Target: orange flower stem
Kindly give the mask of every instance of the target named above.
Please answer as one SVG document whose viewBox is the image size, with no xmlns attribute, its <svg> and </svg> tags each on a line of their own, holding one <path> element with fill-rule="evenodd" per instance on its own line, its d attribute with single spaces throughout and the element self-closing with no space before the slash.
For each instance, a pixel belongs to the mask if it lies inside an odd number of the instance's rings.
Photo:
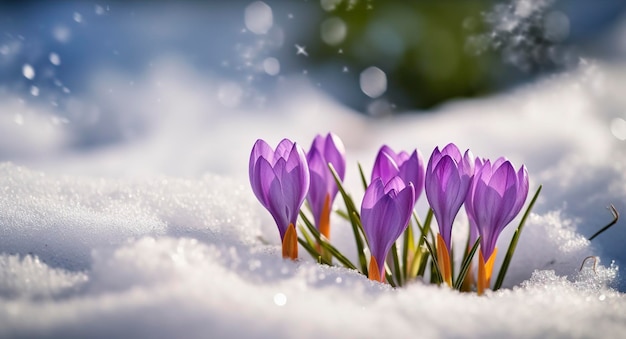
<svg viewBox="0 0 626 339">
<path fill-rule="evenodd" d="M 483 295 L 486 290 L 490 288 L 490 281 L 497 252 L 497 247 L 486 262 L 485 261 L 482 253 L 482 249 L 479 253 L 478 273 L 477 282 L 477 291 L 478 295 Z"/>
<path fill-rule="evenodd" d="M 320 233 L 325 236 L 327 240 L 330 240 L 330 214 L 331 210 L 330 201 L 330 195 L 327 194 L 325 198 L 325 199 L 322 211 L 320 218 L 320 222 L 319 229 Z"/>
<path fill-rule="evenodd" d="M 437 259 L 440 273 L 441 273 L 445 283 L 452 288 L 452 275 L 451 264 L 449 254 L 449 250 L 446 245 L 445 242 L 439 233 L 437 236 Z"/>
<path fill-rule="evenodd" d="M 385 281 L 385 277 L 384 275 L 380 276 L 380 270 L 377 262 L 374 256 L 371 256 L 368 271 L 368 279 L 384 283 Z"/>
<path fill-rule="evenodd" d="M 295 227 L 291 222 L 286 232 L 282 241 L 282 254 L 283 258 L 288 258 L 295 261 L 298 257 L 298 247 L 297 236 L 296 232 Z"/>
</svg>

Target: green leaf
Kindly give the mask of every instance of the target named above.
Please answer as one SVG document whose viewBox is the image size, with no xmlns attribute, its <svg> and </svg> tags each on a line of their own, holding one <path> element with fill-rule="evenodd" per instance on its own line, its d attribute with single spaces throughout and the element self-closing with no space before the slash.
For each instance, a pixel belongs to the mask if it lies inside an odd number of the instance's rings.
<svg viewBox="0 0 626 339">
<path fill-rule="evenodd" d="M 612 203 L 609 207 L 609 209 L 612 213 L 613 217 L 612 221 L 588 238 L 590 242 L 591 241 L 596 237 L 604 232 L 616 224 L 619 219 L 619 214 L 617 210 Z"/>
<path fill-rule="evenodd" d="M 391 247 L 393 266 L 394 264 L 394 269 L 393 273 L 395 273 L 395 277 L 397 281 L 397 286 L 402 286 L 404 282 L 402 271 L 400 266 L 400 262 L 398 254 L 399 251 L 397 247 L 396 242 L 394 242 Z"/>
<path fill-rule="evenodd" d="M 341 263 L 347 268 L 351 269 L 356 270 L 358 271 L 357 267 L 339 251 L 334 247 L 327 242 L 325 241 L 321 243 L 322 247 L 327 250 Z"/>
<path fill-rule="evenodd" d="M 367 180 L 364 174 L 364 172 L 360 163 L 357 163 L 360 175 L 361 180 L 364 188 L 364 190 L 366 190 L 368 186 Z"/>
<path fill-rule="evenodd" d="M 543 185 L 540 185 L 528 206 L 514 234 L 510 243 L 504 260 L 501 267 L 496 281 L 493 290 L 495 291 L 501 288 L 503 282 L 515 250 L 525 222 L 541 191 Z"/>
<path fill-rule="evenodd" d="M 459 275 L 453 285 L 455 290 L 460 290 L 471 265 L 472 260 L 479 246 L 480 242 L 480 237 L 478 237 L 472 248 L 465 257 L 462 263 L 461 268 Z"/>
<path fill-rule="evenodd" d="M 299 237 L 297 239 L 298 241 L 302 246 L 318 263 L 325 264 L 331 266 L 331 263 L 325 262 L 321 255 L 317 254 L 317 253 L 314 248 L 309 245 L 306 241 Z"/>
<path fill-rule="evenodd" d="M 423 247 L 422 246 L 419 250 L 421 254 L 420 262 L 419 263 L 418 270 L 416 276 L 424 276 L 430 254 L 428 250 Z"/>
<path fill-rule="evenodd" d="M 410 266 L 413 261 L 415 257 L 415 244 L 413 236 L 413 231 L 412 222 L 409 220 L 409 224 L 406 229 L 403 233 L 403 244 L 402 265 L 405 282 L 411 278 L 410 271 L 411 271 Z M 408 257 L 411 256 L 411 258 Z"/>
<path fill-rule="evenodd" d="M 315 246 L 315 242 L 308 233 L 304 227 L 300 224 L 298 226 L 300 233 L 305 239 L 310 246 L 314 248 Z M 315 252 L 314 258 L 315 258 L 321 254 L 316 250 Z"/>
<path fill-rule="evenodd" d="M 386 281 L 393 287 L 397 287 L 396 283 L 393 280 L 393 278 L 391 274 L 386 271 L 385 272 Z"/>
<path fill-rule="evenodd" d="M 350 217 L 349 216 L 345 211 L 339 209 L 335 211 L 335 213 L 347 221 L 350 221 Z"/>
<path fill-rule="evenodd" d="M 451 273 L 451 277 L 453 278 L 455 274 L 454 273 L 454 259 L 454 247 L 452 243 L 449 255 L 450 265 Z"/>
<path fill-rule="evenodd" d="M 416 251 L 419 251 L 420 259 L 419 257 L 419 262 L 415 263 L 415 268 L 417 269 L 417 273 L 414 275 L 418 277 L 423 277 L 425 272 L 426 272 L 426 266 L 428 263 L 428 259 L 430 255 L 430 252 L 424 247 L 426 246 L 422 246 Z"/>
<path fill-rule="evenodd" d="M 369 249 L 368 239 L 365 236 L 361 237 L 361 234 L 363 234 L 362 226 L 359 218 L 356 212 L 354 212 L 351 219 L 352 223 L 353 231 L 358 252 L 359 256 L 359 262 L 361 266 L 363 275 L 368 275 L 368 268 L 367 261 L 365 255 L 363 241 L 364 238 Z"/>
<path fill-rule="evenodd" d="M 361 272 L 366 275 L 368 271 L 367 262 L 365 255 L 363 243 L 361 236 L 362 230 L 359 229 L 360 221 L 360 217 L 358 212 L 350 196 L 346 192 L 338 175 L 331 163 L 327 164 L 336 183 L 339 191 L 343 199 L 346 206 L 347 213 L 350 217 L 350 219 L 357 249 L 357 253 L 359 260 L 361 268 Z"/>
<path fill-rule="evenodd" d="M 439 270 L 439 266 L 437 261 L 436 252 L 433 251 L 433 249 L 430 244 L 424 236 L 424 243 L 430 253 L 432 260 L 433 265 L 432 265 L 437 281 L 436 279 L 435 283 L 440 284 L 444 281 L 440 271 Z"/>
<path fill-rule="evenodd" d="M 357 270 L 356 266 L 348 259 L 338 250 L 327 241 L 319 232 L 302 212 L 300 214 L 305 224 L 311 233 L 315 238 L 320 247 L 329 252 L 333 256 L 341 263 L 347 268 Z"/>
<path fill-rule="evenodd" d="M 433 220 L 434 211 L 430 208 L 429 208 L 422 228 L 420 229 L 421 233 L 419 238 L 418 247 L 421 247 L 426 239 L 425 237 L 430 233 L 432 218 Z"/>
</svg>

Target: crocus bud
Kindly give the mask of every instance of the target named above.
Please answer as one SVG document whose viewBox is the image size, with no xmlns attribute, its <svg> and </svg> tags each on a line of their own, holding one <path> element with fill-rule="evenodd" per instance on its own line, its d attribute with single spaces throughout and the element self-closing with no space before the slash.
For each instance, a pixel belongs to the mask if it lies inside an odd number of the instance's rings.
<svg viewBox="0 0 626 339">
<path fill-rule="evenodd" d="M 479 255 L 478 293 L 482 294 L 489 286 L 493 265 L 497 252 L 496 247 L 497 239 L 502 231 L 515 217 L 520 211 L 527 197 L 529 188 L 528 174 L 524 165 L 516 172 L 511 162 L 502 157 L 492 163 L 488 160 L 478 167 L 477 166 L 467 197 L 469 203 L 467 208 L 468 216 L 475 224 L 481 239 L 481 245 Z"/>
<path fill-rule="evenodd" d="M 389 146 L 385 145 L 379 150 L 374 163 L 371 179 L 372 181 L 379 176 L 384 182 L 388 182 L 392 177 L 399 176 L 406 184 L 413 183 L 415 191 L 415 200 L 416 202 L 422 192 L 424 184 L 424 164 L 421 152 L 414 150 L 410 155 L 404 151 L 397 153 L 393 151 Z"/>
<path fill-rule="evenodd" d="M 415 198 L 413 183 L 406 185 L 400 177 L 394 177 L 384 184 L 381 178 L 375 178 L 366 190 L 361 206 L 361 221 L 365 235 L 368 241 L 371 256 L 369 268 L 369 279 L 384 282 L 384 262 L 391 247 L 406 228 L 412 212 Z"/>
<path fill-rule="evenodd" d="M 320 135 L 316 136 L 307 155 L 306 155 L 309 168 L 311 181 L 307 199 L 312 211 L 316 227 L 326 238 L 330 239 L 330 215 L 332 204 L 338 192 L 338 188 L 336 183 L 328 166 L 330 162 L 337 173 L 340 180 L 344 179 L 346 166 L 344 145 L 337 135 L 330 133 L 324 137 Z"/>
<path fill-rule="evenodd" d="M 438 262 L 445 281 L 451 286 L 451 269 L 450 265 L 451 235 L 454 220 L 467 195 L 473 174 L 473 157 L 468 149 L 463 157 L 456 145 L 449 143 L 441 152 L 437 146 L 431 156 L 428 163 L 425 176 L 425 192 L 438 224 L 439 232 L 437 242 Z"/>
<path fill-rule="evenodd" d="M 259 139 L 254 145 L 250 156 L 249 169 L 250 182 L 254 193 L 263 206 L 268 210 L 276 222 L 282 242 L 283 250 L 283 257 L 297 258 L 297 237 L 295 226 L 300 209 L 308 190 L 310 181 L 309 170 L 304 152 L 298 145 L 287 139 L 283 139 L 277 146 L 275 151 L 264 141 Z"/>
</svg>

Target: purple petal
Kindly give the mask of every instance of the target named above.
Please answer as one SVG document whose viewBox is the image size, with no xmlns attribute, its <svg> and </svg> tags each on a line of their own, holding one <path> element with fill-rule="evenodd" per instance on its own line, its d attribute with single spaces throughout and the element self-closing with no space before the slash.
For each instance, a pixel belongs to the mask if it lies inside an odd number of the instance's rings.
<svg viewBox="0 0 626 339">
<path fill-rule="evenodd" d="M 413 207 L 414 197 L 414 189 L 412 183 L 405 187 L 401 178 L 394 178 L 384 187 L 380 178 L 376 178 L 366 191 L 361 210 L 361 217 L 363 228 L 369 244 L 371 253 L 375 257 L 377 261 L 383 263 L 392 245 L 402 233 L 408 224 Z M 381 195 L 381 192 L 388 192 Z"/>
<path fill-rule="evenodd" d="M 310 180 L 308 167 L 304 153 L 300 147 L 287 139 L 283 139 L 277 147 L 275 152 L 263 140 L 258 140 L 253 147 L 250 158 L 249 173 L 251 185 L 256 197 L 266 209 L 270 212 L 276 223 L 282 239 L 290 223 L 295 224 L 299 210 L 309 187 Z"/>
<path fill-rule="evenodd" d="M 275 151 L 274 153 L 274 157 L 272 163 L 273 166 L 277 161 L 280 158 L 288 159 L 289 155 L 290 154 L 294 144 L 291 140 L 287 139 L 283 139 L 277 146 Z"/>
<path fill-rule="evenodd" d="M 432 173 L 433 168 L 435 167 L 441 158 L 441 152 L 440 152 L 438 147 L 436 147 L 433 151 L 430 157 L 428 162 L 426 171 L 426 175 L 428 175 L 428 173 Z M 426 179 L 425 179 L 427 183 L 430 180 Z"/>
<path fill-rule="evenodd" d="M 471 154 L 468 150 L 463 158 L 455 144 L 448 144 L 441 153 L 435 148 L 428 164 L 425 176 L 425 187 L 427 198 L 436 218 L 439 227 L 439 231 L 449 249 L 451 245 L 451 232 L 454 219 L 463 203 L 466 199 L 471 182 L 473 169 Z"/>
<path fill-rule="evenodd" d="M 505 191 L 511 186 L 515 186 L 517 182 L 516 173 L 509 161 L 504 162 L 498 167 L 492 166 L 492 175 L 488 181 L 488 185 L 497 191 L 500 196 L 504 198 Z"/>
<path fill-rule="evenodd" d="M 527 194 L 527 173 L 524 166 L 516 173 L 512 164 L 504 158 L 498 158 L 492 166 L 489 161 L 485 162 L 484 166 L 477 171 L 473 181 L 470 205 L 473 217 L 481 236 L 481 250 L 486 257 L 490 256 L 495 247 L 500 233 L 515 217 L 519 212 Z"/>
<path fill-rule="evenodd" d="M 455 163 L 450 157 L 446 155 L 441 160 L 435 169 L 435 173 L 439 179 L 441 192 L 437 203 L 439 216 L 437 219 L 439 226 L 439 230 L 448 248 L 451 248 L 451 234 L 453 222 L 463 202 L 467 193 L 467 189 L 462 186 L 462 182 Z M 462 189 L 465 189 L 463 194 Z"/>
<path fill-rule="evenodd" d="M 268 161 L 272 162 L 273 156 L 273 151 L 271 147 L 262 139 L 258 139 L 253 146 L 250 156 L 249 163 L 249 178 L 252 184 L 253 180 L 253 174 L 255 171 L 255 166 L 258 159 L 261 158 L 267 159 Z"/>
<path fill-rule="evenodd" d="M 310 173 L 310 186 L 308 192 L 307 199 L 312 210 L 316 225 L 318 225 L 320 219 L 328 189 L 328 176 L 327 174 L 329 171 L 325 164 L 322 156 L 316 148 L 312 148 L 310 152 L 307 155 L 308 162 Z"/>
<path fill-rule="evenodd" d="M 394 198 L 398 193 L 399 192 L 404 189 L 407 185 L 399 176 L 395 176 L 385 184 L 384 191 L 385 194 L 392 194 Z"/>
<path fill-rule="evenodd" d="M 450 156 L 451 158 L 455 160 L 456 163 L 460 163 L 462 161 L 462 157 L 460 151 L 456 145 L 452 143 L 449 143 L 449 144 L 445 146 L 443 150 L 441 151 L 441 155 L 442 157 L 446 155 Z"/>
<path fill-rule="evenodd" d="M 460 168 L 459 171 L 461 174 L 469 176 L 473 176 L 475 170 L 474 165 L 475 159 L 471 151 L 468 149 L 465 153 L 462 160 L 459 165 Z"/>
<path fill-rule="evenodd" d="M 267 159 L 261 157 L 258 159 L 254 169 L 253 177 L 251 183 L 254 192 L 261 204 L 267 208 L 269 205 L 269 192 L 270 186 L 273 181 L 277 180 L 276 176 L 273 169 Z"/>
<path fill-rule="evenodd" d="M 291 216 L 293 212 L 292 201 L 289 196 L 293 194 L 289 192 L 290 186 L 283 186 L 283 183 L 278 180 L 272 181 L 268 191 L 268 196 L 269 196 L 267 208 L 277 225 L 282 240 L 291 220 Z M 284 171 L 283 160 L 279 160 L 280 172 Z M 284 192 L 286 188 L 288 192 Z"/>
<path fill-rule="evenodd" d="M 362 210 L 365 209 L 371 209 L 378 201 L 384 194 L 384 184 L 380 178 L 375 178 L 370 184 L 366 190 L 364 196 L 361 206 Z"/>
<path fill-rule="evenodd" d="M 345 177 L 346 166 L 345 153 L 345 148 L 343 143 L 339 137 L 332 133 L 329 133 L 326 138 L 326 141 L 324 147 L 324 156 L 327 162 L 332 164 L 340 179 L 343 181 Z M 334 184 L 334 180 L 331 175 L 330 179 L 333 183 L 333 186 L 337 186 Z"/>
<path fill-rule="evenodd" d="M 315 149 L 319 151 L 317 152 L 323 152 L 323 151 L 325 147 L 326 139 L 322 136 L 319 134 L 317 134 L 314 138 L 312 143 L 311 146 L 310 150 Z"/>
<path fill-rule="evenodd" d="M 381 178 L 384 183 L 388 182 L 392 178 L 398 175 L 399 170 L 395 162 L 392 157 L 381 148 L 377 156 L 373 167 L 371 179 L 372 181 L 376 178 Z"/>
<path fill-rule="evenodd" d="M 415 200 L 417 201 L 423 189 L 424 183 L 424 166 L 422 157 L 419 151 L 415 150 L 409 157 L 408 154 L 406 160 L 400 165 L 399 172 L 399 176 L 407 183 L 413 183 L 415 191 Z"/>
<path fill-rule="evenodd" d="M 287 171 L 291 173 L 294 172 L 294 177 L 293 181 L 297 190 L 297 201 L 299 206 L 303 203 L 310 185 L 310 175 L 308 165 L 304 151 L 297 143 L 294 143 L 291 150 L 288 158 L 286 167 Z"/>
<path fill-rule="evenodd" d="M 319 225 L 319 221 L 324 207 L 326 197 L 328 194 L 332 203 L 338 191 L 337 185 L 328 167 L 329 162 L 336 171 L 340 180 L 343 180 L 345 173 L 345 152 L 343 144 L 337 136 L 329 132 L 325 138 L 320 135 L 315 137 L 307 156 L 311 178 L 310 188 L 307 197 L 312 210 L 316 225 Z"/>
<path fill-rule="evenodd" d="M 483 163 L 480 158 L 476 158 L 474 167 L 475 173 L 474 178 L 471 182 L 464 203 L 470 226 L 470 244 L 474 245 L 473 244 L 479 236 L 478 226 L 476 222 L 476 217 L 473 204 L 476 185 L 477 180 L 479 180 L 478 173 L 482 172 Z"/>
<path fill-rule="evenodd" d="M 529 190 L 529 184 L 528 173 L 526 168 L 523 164 L 517 174 L 518 188 L 517 197 L 516 201 L 515 208 L 518 212 L 516 214 L 520 211 L 526 201 Z"/>
</svg>

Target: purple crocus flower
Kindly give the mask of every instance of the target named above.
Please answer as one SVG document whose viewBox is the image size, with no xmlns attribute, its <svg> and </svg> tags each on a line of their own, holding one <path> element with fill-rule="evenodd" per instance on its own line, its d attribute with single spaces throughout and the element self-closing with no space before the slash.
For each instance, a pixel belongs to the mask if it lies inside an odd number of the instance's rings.
<svg viewBox="0 0 626 339">
<path fill-rule="evenodd" d="M 480 295 L 489 285 L 493 264 L 496 254 L 496 242 L 501 232 L 515 217 L 520 211 L 528 195 L 529 183 L 527 170 L 524 165 L 516 172 L 514 166 L 506 158 L 500 157 L 493 164 L 488 160 L 476 169 L 467 198 L 468 205 L 467 210 L 470 220 L 474 220 L 476 226 L 481 237 L 481 246 L 479 256 L 478 291 Z"/>
<path fill-rule="evenodd" d="M 330 215 L 332 203 L 337 195 L 338 189 L 337 185 L 328 167 L 328 163 L 332 164 L 338 175 L 341 181 L 344 179 L 346 166 L 344 145 L 339 137 L 329 132 L 325 137 L 318 135 L 314 139 L 310 149 L 306 156 L 309 168 L 311 181 L 307 199 L 311 207 L 316 227 L 326 238 L 330 239 Z"/>
<path fill-rule="evenodd" d="M 365 192 L 361 207 L 361 220 L 364 232 L 368 242 L 371 255 L 369 270 L 369 279 L 384 282 L 384 262 L 392 245 L 405 230 L 412 212 L 415 198 L 415 191 L 412 183 L 407 184 L 398 176 L 392 178 L 386 183 L 379 177 L 374 179 Z"/>
<path fill-rule="evenodd" d="M 464 201 L 470 186 L 473 173 L 472 161 L 473 157 L 468 149 L 462 157 L 456 145 L 449 143 L 441 152 L 437 146 L 431 156 L 428 163 L 425 176 L 425 190 L 427 198 L 437 220 L 440 234 L 449 250 L 451 243 L 451 233 L 453 222 L 458 212 Z"/>
<path fill-rule="evenodd" d="M 385 145 L 380 148 L 375 160 L 372 172 L 371 180 L 373 181 L 376 177 L 380 177 L 384 182 L 388 182 L 392 177 L 399 176 L 406 183 L 413 183 L 415 191 L 415 201 L 417 201 L 422 192 L 424 184 L 424 164 L 422 155 L 418 150 L 414 150 L 410 155 L 404 151 L 397 153 L 393 151 L 389 146 Z"/>
<path fill-rule="evenodd" d="M 295 226 L 299 211 L 309 187 L 310 179 L 308 166 L 304 152 L 300 146 L 287 139 L 283 139 L 277 146 L 275 151 L 264 141 L 259 138 L 254 145 L 250 156 L 249 169 L 249 177 L 252 188 L 256 196 L 263 206 L 270 212 L 276 223 L 281 237 L 283 248 L 283 257 L 297 259 L 297 238 Z"/>
<path fill-rule="evenodd" d="M 439 227 L 439 233 L 437 241 L 438 262 L 445 281 L 451 286 L 451 269 L 450 265 L 451 235 L 453 222 L 467 195 L 473 174 L 472 162 L 474 158 L 468 149 L 462 157 L 456 145 L 449 143 L 441 152 L 437 146 L 434 150 L 427 165 L 425 177 L 425 190 L 428 201 L 433 211 Z"/>
<path fill-rule="evenodd" d="M 468 218 L 470 228 L 469 231 L 469 243 L 472 247 L 478 238 L 479 234 L 478 227 L 474 219 L 473 213 L 471 212 L 473 208 L 473 202 L 471 198 L 473 186 L 470 183 L 470 188 L 466 197 L 464 204 L 466 214 Z M 477 157 L 474 164 L 474 173 L 475 175 L 483 165 L 484 161 Z"/>
</svg>

